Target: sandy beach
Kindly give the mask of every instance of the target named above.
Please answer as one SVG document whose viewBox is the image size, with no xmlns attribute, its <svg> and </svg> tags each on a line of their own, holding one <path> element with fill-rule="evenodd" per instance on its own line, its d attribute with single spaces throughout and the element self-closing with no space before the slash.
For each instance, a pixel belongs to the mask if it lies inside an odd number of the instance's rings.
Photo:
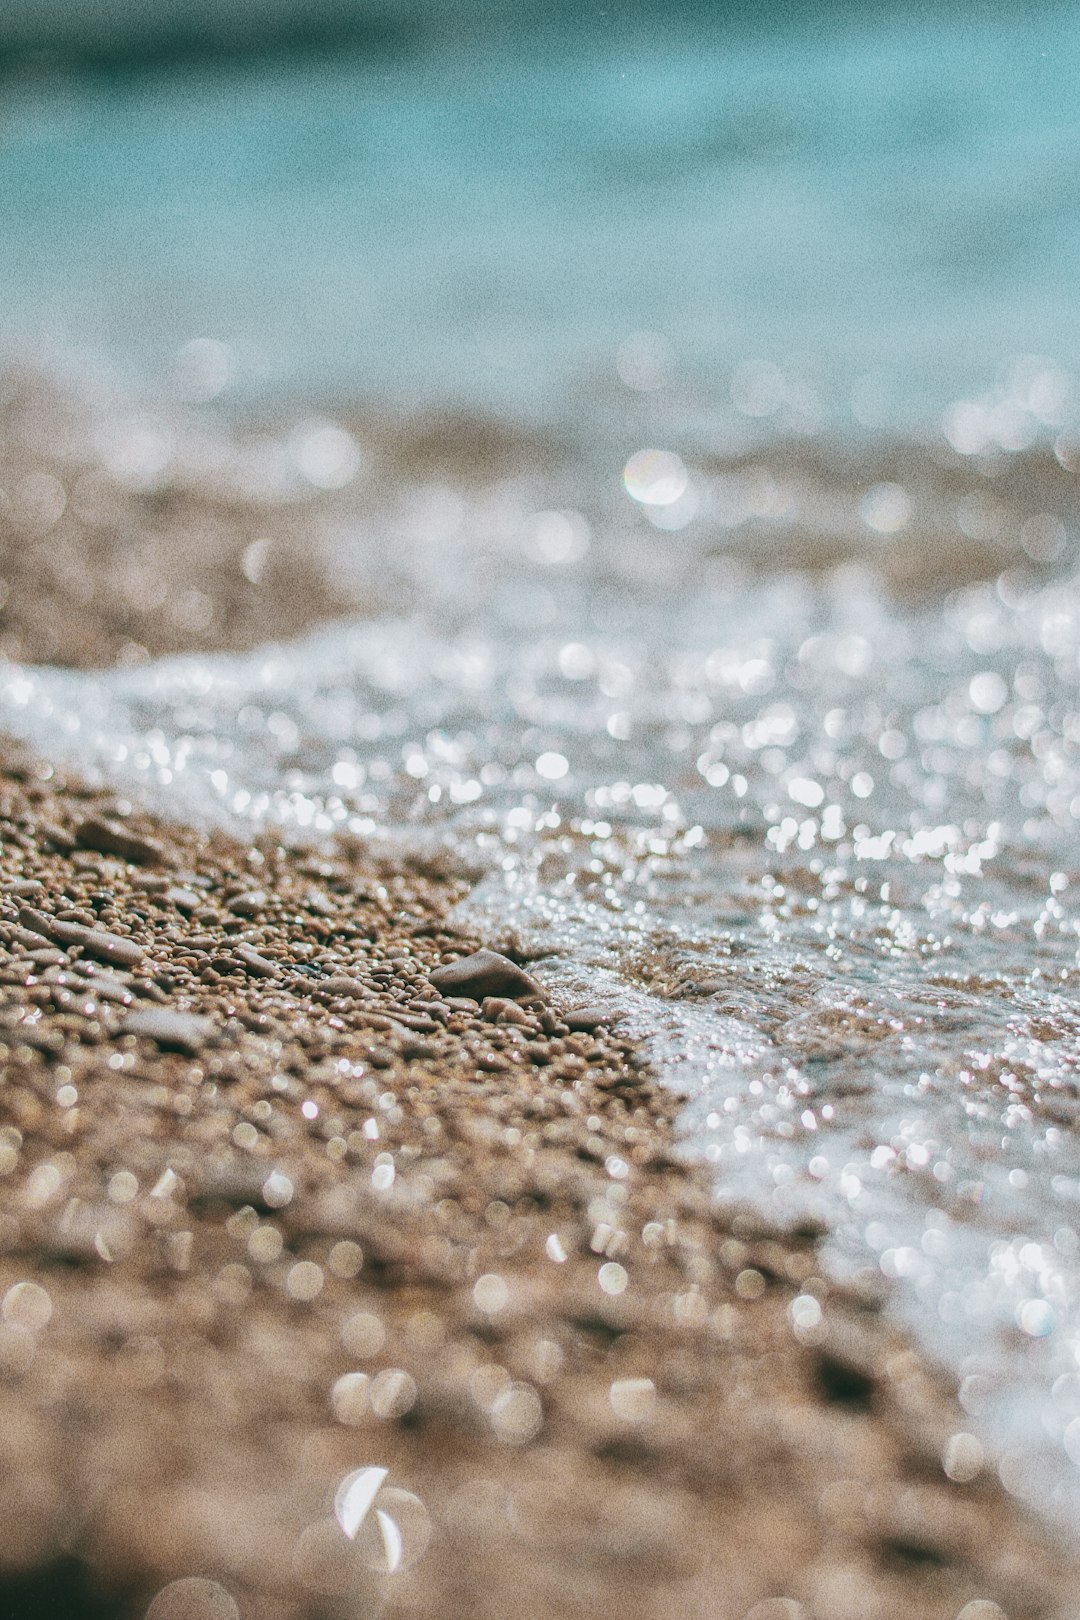
<svg viewBox="0 0 1080 1620">
<path fill-rule="evenodd" d="M 163 819 L 14 745 L 4 745 L 0 781 L 0 1523 L 4 1613 L 204 1620 L 291 1620 L 375 1615 L 541 1620 L 615 1612 L 647 1620 L 1068 1620 L 1080 1571 L 1003 1490 L 948 1382 L 883 1320 L 881 1289 L 828 1284 L 813 1229 L 787 1230 L 713 1201 L 711 1176 L 686 1158 L 673 1128 L 681 1101 L 604 1015 L 535 993 L 514 931 L 471 936 L 449 915 L 469 886 L 452 861 L 392 861 L 355 839 L 322 849 L 292 847 L 268 832 L 249 844 Z M 156 614 L 137 619 L 117 571 L 184 555 L 171 525 L 196 523 L 185 496 L 124 495 L 89 467 L 40 456 L 12 395 L 3 452 L 7 654 L 79 666 L 134 660 L 181 646 L 239 645 L 294 631 L 340 608 L 292 510 L 281 573 L 250 563 L 269 513 L 218 500 L 213 519 L 229 543 L 191 553 L 191 576 L 170 581 Z M 484 948 L 509 957 L 500 994 L 440 992 L 440 971 Z M 347 1481 L 361 1477 L 385 1517 L 349 1520 Z M 42 524 L 39 514 L 71 488 L 70 510 Z M 171 611 L 197 592 L 198 624 Z"/>
</svg>

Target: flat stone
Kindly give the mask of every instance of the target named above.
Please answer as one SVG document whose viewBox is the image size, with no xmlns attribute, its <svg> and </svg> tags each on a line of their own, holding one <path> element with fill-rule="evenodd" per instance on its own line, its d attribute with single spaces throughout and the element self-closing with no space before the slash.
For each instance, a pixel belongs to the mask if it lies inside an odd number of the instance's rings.
<svg viewBox="0 0 1080 1620">
<path fill-rule="evenodd" d="M 279 974 L 279 969 L 277 964 L 262 956 L 252 946 L 241 944 L 236 947 L 235 954 L 237 959 L 250 975 L 255 977 L 268 978 L 277 978 Z"/>
<path fill-rule="evenodd" d="M 145 959 L 145 951 L 136 941 L 77 923 L 65 922 L 41 913 L 29 907 L 21 907 L 19 914 L 19 923 L 22 928 L 58 943 L 77 946 L 102 961 L 123 966 L 136 966 Z"/>
<path fill-rule="evenodd" d="M 228 903 L 228 909 L 232 914 L 243 917 L 252 918 L 260 915 L 265 909 L 268 903 L 268 896 L 261 890 L 246 891 L 234 897 Z"/>
<path fill-rule="evenodd" d="M 28 899 L 44 893 L 44 886 L 39 880 L 33 879 L 26 880 L 14 880 L 5 885 L 4 892 L 8 897 L 20 899 Z"/>
<path fill-rule="evenodd" d="M 367 986 L 355 979 L 346 975 L 335 974 L 316 982 L 315 988 L 320 992 L 325 992 L 341 998 L 370 999 L 373 993 Z"/>
<path fill-rule="evenodd" d="M 129 863 L 139 865 L 159 865 L 165 858 L 164 846 L 155 838 L 138 834 L 121 823 L 101 815 L 93 815 L 83 820 L 75 830 L 76 841 L 82 848 L 116 856 Z"/>
<path fill-rule="evenodd" d="M 513 999 L 542 995 L 540 985 L 513 962 L 498 953 L 485 948 L 471 955 L 439 967 L 428 973 L 428 981 L 442 995 L 480 1002 L 489 996 L 504 996 Z"/>
<path fill-rule="evenodd" d="M 405 1012 L 394 1011 L 391 1016 L 395 1022 L 414 1032 L 423 1033 L 433 1033 L 440 1027 L 435 1020 L 425 1015 Z"/>
<path fill-rule="evenodd" d="M 169 887 L 165 892 L 165 900 L 178 909 L 185 912 L 192 912 L 198 910 L 204 903 L 204 898 L 188 888 L 180 886 Z"/>
<path fill-rule="evenodd" d="M 582 1006 L 560 1013 L 561 1021 L 573 1032 L 588 1033 L 602 1027 L 612 1027 L 621 1021 L 625 1015 L 617 1011 L 591 1006 Z"/>
<path fill-rule="evenodd" d="M 127 1017 L 122 1026 L 122 1033 L 151 1039 L 161 1048 L 178 1050 L 187 1054 L 195 1054 L 208 1044 L 216 1034 L 213 1020 L 204 1016 L 163 1008 L 154 1007 L 136 1010 Z"/>
</svg>

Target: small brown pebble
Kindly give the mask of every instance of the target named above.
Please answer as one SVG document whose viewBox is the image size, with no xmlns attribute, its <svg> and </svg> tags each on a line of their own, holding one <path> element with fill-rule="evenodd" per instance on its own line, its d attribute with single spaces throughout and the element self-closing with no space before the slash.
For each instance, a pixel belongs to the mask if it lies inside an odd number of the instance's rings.
<svg viewBox="0 0 1080 1620">
<path fill-rule="evenodd" d="M 485 948 L 469 956 L 444 965 L 430 972 L 427 977 L 434 988 L 447 997 L 465 998 L 479 1002 L 490 996 L 507 996 L 512 998 L 541 995 L 540 985 L 508 958 Z"/>
<path fill-rule="evenodd" d="M 154 894 L 162 893 L 169 888 L 169 878 L 161 874 L 138 872 L 131 875 L 130 879 L 131 887 L 143 893 Z"/>
<path fill-rule="evenodd" d="M 130 988 L 112 979 L 104 977 L 95 977 L 83 982 L 86 990 L 97 999 L 116 1003 L 125 1006 L 130 1005 L 134 998 Z"/>
<path fill-rule="evenodd" d="M 28 880 L 16 880 L 6 885 L 5 892 L 10 897 L 20 899 L 28 899 L 44 892 L 44 885 L 38 880 L 32 879 Z"/>
<path fill-rule="evenodd" d="M 339 997 L 361 999 L 369 999 L 373 993 L 358 980 L 344 975 L 332 975 L 325 979 L 316 981 L 314 987 L 321 992 L 327 992 Z"/>
<path fill-rule="evenodd" d="M 137 942 L 129 938 L 115 935 L 77 923 L 64 922 L 47 916 L 28 907 L 22 907 L 19 914 L 20 925 L 32 932 L 65 945 L 77 945 L 90 954 L 104 961 L 129 966 L 137 965 L 145 959 L 145 952 Z"/>
<path fill-rule="evenodd" d="M 179 910 L 189 912 L 197 910 L 202 903 L 202 898 L 193 891 L 183 887 L 171 887 L 166 890 L 165 898 L 168 902 Z"/>
<path fill-rule="evenodd" d="M 236 947 L 235 956 L 241 964 L 252 976 L 264 978 L 276 978 L 280 975 L 278 965 L 262 956 L 252 946 L 241 944 Z"/>
<path fill-rule="evenodd" d="M 488 996 L 483 1002 L 481 1008 L 482 1015 L 488 1022 L 522 1025 L 532 1024 L 529 1014 L 514 1002 L 502 997 Z"/>
<path fill-rule="evenodd" d="M 619 1023 L 625 1015 L 617 1011 L 591 1006 L 583 1006 L 565 1011 L 561 1015 L 561 1020 L 571 1032 L 588 1033 L 602 1027 L 612 1027 Z"/>
<path fill-rule="evenodd" d="M 439 1026 L 436 1021 L 423 1015 L 401 1012 L 395 1010 L 391 1015 L 395 1022 L 410 1030 L 423 1033 L 431 1033 L 437 1030 Z"/>
<path fill-rule="evenodd" d="M 109 818 L 95 815 L 84 819 L 75 830 L 76 842 L 83 848 L 117 856 L 123 860 L 135 865 L 154 865 L 162 863 L 165 856 L 164 846 L 155 838 L 140 835 Z"/>
<path fill-rule="evenodd" d="M 215 1033 L 215 1026 L 211 1018 L 164 1008 L 144 1008 L 130 1014 L 124 1021 L 122 1033 L 151 1039 L 160 1047 L 194 1055 L 209 1043 Z"/>
<path fill-rule="evenodd" d="M 236 896 L 228 902 L 228 910 L 235 915 L 243 917 L 252 918 L 260 915 L 267 905 L 267 896 L 262 890 L 246 891 Z"/>
</svg>

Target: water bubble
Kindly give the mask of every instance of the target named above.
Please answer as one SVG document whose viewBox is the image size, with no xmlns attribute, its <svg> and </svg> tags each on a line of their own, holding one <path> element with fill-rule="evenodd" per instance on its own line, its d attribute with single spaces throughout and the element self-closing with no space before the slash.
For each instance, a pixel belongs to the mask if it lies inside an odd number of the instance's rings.
<svg viewBox="0 0 1080 1620">
<path fill-rule="evenodd" d="M 565 777 L 569 769 L 568 761 L 562 754 L 555 752 L 547 752 L 540 755 L 536 761 L 536 768 L 537 774 L 546 780 L 556 781 Z"/>
<path fill-rule="evenodd" d="M 289 1270 L 285 1282 L 286 1291 L 291 1299 L 305 1303 L 314 1300 L 322 1290 L 324 1283 L 324 1275 L 321 1267 L 312 1261 L 298 1261 Z"/>
<path fill-rule="evenodd" d="M 262 1187 L 262 1199 L 269 1208 L 283 1208 L 291 1201 L 294 1191 L 293 1184 L 289 1177 L 275 1169 L 267 1178 Z"/>
<path fill-rule="evenodd" d="M 958 1433 L 951 1436 L 945 1447 L 942 1460 L 944 1472 L 949 1479 L 959 1483 L 967 1483 L 974 1479 L 982 1469 L 985 1461 L 984 1449 L 976 1437 L 966 1433 Z"/>
<path fill-rule="evenodd" d="M 1032 1337 L 1041 1338 L 1050 1335 L 1056 1326 L 1056 1315 L 1051 1305 L 1044 1299 L 1030 1299 L 1020 1303 L 1016 1310 L 1016 1322 L 1023 1332 Z"/>
<path fill-rule="evenodd" d="M 525 1444 L 536 1436 L 543 1424 L 543 1407 L 537 1392 L 527 1383 L 512 1383 L 497 1395 L 489 1407 L 489 1420 L 498 1439 L 509 1444 Z"/>
<path fill-rule="evenodd" d="M 627 492 L 635 501 L 654 506 L 666 506 L 676 503 L 687 489 L 689 477 L 685 464 L 676 453 L 655 449 L 644 449 L 631 456 L 624 469 L 623 480 Z"/>
<path fill-rule="evenodd" d="M 385 1343 L 386 1331 L 381 1320 L 372 1313 L 361 1311 L 348 1318 L 343 1325 L 340 1334 L 342 1344 L 347 1351 L 363 1360 L 379 1354 Z"/>
<path fill-rule="evenodd" d="M 765 1290 L 766 1282 L 761 1272 L 753 1268 L 746 1268 L 739 1272 L 735 1280 L 735 1291 L 739 1298 L 747 1300 L 754 1300 L 760 1297 Z"/>
<path fill-rule="evenodd" d="M 261 537 L 246 545 L 241 558 L 241 571 L 250 583 L 258 585 L 262 582 L 271 547 L 271 540 L 265 537 Z"/>
<path fill-rule="evenodd" d="M 352 1426 L 362 1423 L 369 1414 L 369 1378 L 366 1374 L 355 1372 L 338 1377 L 331 1390 L 330 1402 L 334 1415 L 340 1423 Z"/>
<path fill-rule="evenodd" d="M 473 1288 L 473 1299 L 478 1308 L 486 1314 L 493 1315 L 503 1310 L 509 1302 L 509 1290 L 504 1279 L 496 1274 L 485 1274 L 478 1278 Z"/>
<path fill-rule="evenodd" d="M 53 1311 L 52 1300 L 45 1288 L 31 1281 L 20 1281 L 7 1290 L 0 1307 L 0 1314 L 5 1322 L 33 1332 L 40 1332 L 50 1321 Z"/>
<path fill-rule="evenodd" d="M 319 419 L 314 419 L 297 425 L 290 437 L 289 447 L 296 465 L 310 484 L 325 490 L 339 490 L 352 481 L 360 470 L 362 458 L 358 447 L 351 434 L 335 423 Z"/>
<path fill-rule="evenodd" d="M 994 671 L 984 671 L 973 677 L 969 684 L 969 696 L 973 707 L 979 713 L 989 715 L 997 712 L 1002 708 L 1008 697 L 1008 688 L 1002 677 Z"/>
<path fill-rule="evenodd" d="M 907 526 L 912 514 L 911 499 L 901 485 L 886 482 L 877 484 L 867 491 L 862 500 L 860 510 L 864 522 L 871 530 L 884 535 L 892 535 Z"/>
<path fill-rule="evenodd" d="M 602 1291 L 611 1296 L 621 1295 L 626 1289 L 629 1281 L 628 1274 L 624 1267 L 616 1262 L 609 1262 L 599 1267 L 598 1280 Z"/>
<path fill-rule="evenodd" d="M 789 1314 L 796 1334 L 811 1333 L 821 1324 L 823 1314 L 819 1301 L 811 1295 L 805 1294 L 796 1297 L 789 1307 Z"/>
<path fill-rule="evenodd" d="M 578 561 L 588 553 L 590 541 L 590 530 L 586 519 L 577 511 L 547 511 L 536 513 L 526 531 L 523 542 L 525 551 L 535 561 L 550 568 Z"/>
<path fill-rule="evenodd" d="M 104 466 L 116 482 L 134 490 L 147 491 L 157 488 L 163 482 L 174 453 L 173 435 L 164 425 L 147 418 L 137 418 L 109 423 L 100 431 L 98 447 Z"/>
<path fill-rule="evenodd" d="M 361 1559 L 368 1569 L 380 1574 L 393 1575 L 403 1573 L 414 1566 L 426 1551 L 431 1532 L 430 1518 L 421 1500 L 409 1491 L 386 1484 L 388 1469 L 370 1466 L 353 1471 L 340 1482 L 335 1497 L 335 1513 L 338 1525 L 348 1540 L 354 1544 Z"/>
<path fill-rule="evenodd" d="M 247 1249 L 250 1257 L 258 1264 L 270 1264 L 278 1258 L 283 1248 L 283 1239 L 281 1234 L 276 1228 L 267 1225 L 256 1228 L 250 1235 L 247 1242 Z"/>
<path fill-rule="evenodd" d="M 966 1604 L 958 1613 L 956 1620 L 1008 1620 L 1006 1613 L 993 1600 L 977 1599 Z"/>
<path fill-rule="evenodd" d="M 360 1245 L 350 1240 L 340 1240 L 332 1246 L 327 1259 L 327 1267 L 335 1276 L 347 1280 L 355 1278 L 363 1267 L 364 1256 Z"/>
<path fill-rule="evenodd" d="M 217 1582 L 203 1577 L 188 1577 L 171 1582 L 155 1596 L 146 1612 L 145 1620 L 239 1620 L 240 1611 L 231 1594 Z"/>
<path fill-rule="evenodd" d="M 806 1612 L 803 1606 L 795 1600 L 787 1597 L 775 1597 L 766 1599 L 754 1606 L 745 1616 L 745 1620 L 805 1620 Z"/>
<path fill-rule="evenodd" d="M 643 1422 L 653 1415 L 657 1402 L 656 1390 L 652 1379 L 645 1377 L 617 1379 L 609 1387 L 609 1403 L 615 1415 L 629 1422 Z"/>
<path fill-rule="evenodd" d="M 387 1420 L 400 1418 L 412 1408 L 417 1398 L 417 1386 L 410 1374 L 401 1369 L 387 1369 L 374 1376 L 369 1389 L 369 1398 L 372 1409 L 379 1418 Z"/>
</svg>

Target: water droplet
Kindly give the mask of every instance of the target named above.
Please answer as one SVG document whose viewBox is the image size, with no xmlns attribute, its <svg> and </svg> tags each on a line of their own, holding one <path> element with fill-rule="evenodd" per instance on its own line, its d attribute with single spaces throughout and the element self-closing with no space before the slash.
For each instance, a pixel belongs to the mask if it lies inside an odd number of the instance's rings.
<svg viewBox="0 0 1080 1620">
<path fill-rule="evenodd" d="M 213 1580 L 200 1577 L 188 1577 L 171 1582 L 156 1595 L 146 1612 L 145 1620 L 239 1620 L 240 1611 L 235 1601 L 225 1588 Z"/>
<path fill-rule="evenodd" d="M 4 1296 L 0 1311 L 4 1321 L 32 1332 L 41 1331 L 50 1321 L 53 1311 L 52 1299 L 44 1287 L 31 1281 L 22 1281 L 12 1286 Z"/>
<path fill-rule="evenodd" d="M 655 449 L 642 449 L 629 458 L 624 469 L 623 480 L 627 493 L 638 502 L 654 506 L 666 506 L 676 503 L 687 489 L 689 477 L 685 464 L 676 453 Z"/>
<path fill-rule="evenodd" d="M 426 1551 L 431 1532 L 430 1518 L 421 1500 L 409 1491 L 386 1484 L 388 1469 L 370 1466 L 350 1472 L 339 1484 L 335 1497 L 335 1514 L 342 1533 L 354 1544 L 361 1559 L 368 1569 L 383 1575 L 401 1574 L 414 1566 Z"/>
<path fill-rule="evenodd" d="M 628 1274 L 624 1267 L 616 1262 L 608 1262 L 599 1268 L 598 1281 L 602 1291 L 611 1296 L 621 1295 L 627 1288 L 629 1279 Z"/>
<path fill-rule="evenodd" d="M 478 1278 L 473 1288 L 473 1298 L 478 1308 L 486 1314 L 492 1315 L 497 1314 L 505 1308 L 509 1300 L 509 1290 L 503 1278 L 496 1274 L 485 1274 Z"/>
<path fill-rule="evenodd" d="M 609 1386 L 609 1403 L 617 1416 L 629 1422 L 643 1422 L 652 1416 L 656 1408 L 657 1399 L 655 1386 L 652 1380 L 646 1377 L 618 1379 Z"/>
<path fill-rule="evenodd" d="M 369 1389 L 369 1398 L 372 1409 L 377 1416 L 385 1420 L 399 1418 L 411 1409 L 417 1398 L 417 1386 L 411 1375 L 401 1369 L 387 1369 L 374 1376 Z"/>
<path fill-rule="evenodd" d="M 331 1389 L 330 1402 L 334 1415 L 339 1422 L 351 1426 L 360 1425 L 368 1416 L 370 1411 L 369 1394 L 370 1380 L 367 1374 L 356 1372 L 341 1375 Z"/>
</svg>

